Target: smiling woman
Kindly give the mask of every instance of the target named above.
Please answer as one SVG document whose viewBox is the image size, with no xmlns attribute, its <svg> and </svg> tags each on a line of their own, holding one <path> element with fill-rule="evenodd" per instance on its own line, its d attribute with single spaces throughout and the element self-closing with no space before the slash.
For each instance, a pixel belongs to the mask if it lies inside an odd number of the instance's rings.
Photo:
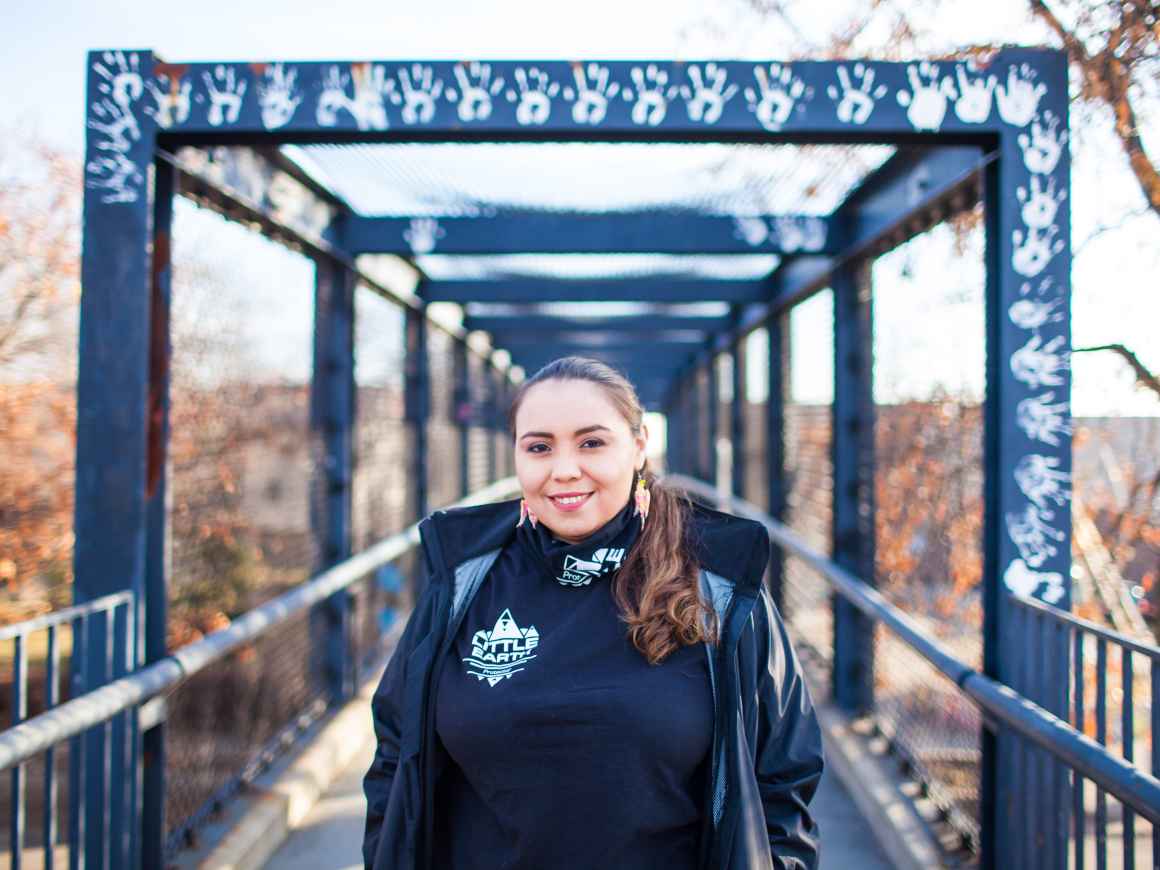
<svg viewBox="0 0 1160 870">
<path fill-rule="evenodd" d="M 818 866 L 818 828 L 807 809 L 823 770 L 820 732 L 792 645 L 762 583 L 770 546 L 763 526 L 703 507 L 663 484 L 646 466 L 648 434 L 635 390 L 620 373 L 595 360 L 571 357 L 553 361 L 520 386 L 508 415 L 522 497 L 517 501 L 437 512 L 420 524 L 430 579 L 371 704 L 379 747 L 363 782 L 369 806 L 363 848 L 367 868 L 584 868 L 598 866 L 692 870 Z"/>
</svg>

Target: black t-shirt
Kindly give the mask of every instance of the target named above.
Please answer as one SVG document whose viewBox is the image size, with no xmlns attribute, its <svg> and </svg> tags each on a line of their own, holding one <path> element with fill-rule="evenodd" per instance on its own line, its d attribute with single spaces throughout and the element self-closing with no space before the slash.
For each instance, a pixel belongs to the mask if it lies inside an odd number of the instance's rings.
<svg viewBox="0 0 1160 870">
<path fill-rule="evenodd" d="M 696 867 L 713 722 L 713 704 L 704 645 L 683 646 L 654 667 L 631 644 L 611 593 L 611 574 L 599 573 L 583 586 L 556 577 L 524 528 L 504 549 L 467 610 L 436 688 L 436 733 L 451 759 L 436 787 L 434 866 L 456 870 L 536 870 L 603 867 L 690 870 Z M 557 543 L 550 555 L 557 560 L 577 555 L 581 564 L 592 564 L 593 553 Z M 610 541 L 608 530 L 624 529 L 631 505 L 585 543 Z M 598 563 L 609 551 L 596 550 Z"/>
</svg>

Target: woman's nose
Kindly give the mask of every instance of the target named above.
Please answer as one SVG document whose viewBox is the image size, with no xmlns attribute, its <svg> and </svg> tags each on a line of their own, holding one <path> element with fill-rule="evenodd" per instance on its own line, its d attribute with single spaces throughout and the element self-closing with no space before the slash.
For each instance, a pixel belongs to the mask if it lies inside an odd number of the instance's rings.
<svg viewBox="0 0 1160 870">
<path fill-rule="evenodd" d="M 577 478 L 581 476 L 579 465 L 574 459 L 568 456 L 560 456 L 553 465 L 552 474 L 553 478 L 559 480 L 569 480 Z"/>
</svg>

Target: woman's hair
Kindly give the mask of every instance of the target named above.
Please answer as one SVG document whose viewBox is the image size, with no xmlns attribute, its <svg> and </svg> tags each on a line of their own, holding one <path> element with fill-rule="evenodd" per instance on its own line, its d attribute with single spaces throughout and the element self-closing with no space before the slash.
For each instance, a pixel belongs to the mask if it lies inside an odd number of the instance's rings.
<svg viewBox="0 0 1160 870">
<path fill-rule="evenodd" d="M 634 645 L 654 665 L 683 645 L 717 640 L 716 612 L 702 600 L 699 589 L 699 568 L 691 538 L 690 503 L 685 495 L 662 484 L 645 463 L 642 475 L 651 494 L 649 514 L 641 535 L 613 579 L 613 595 Z M 634 437 L 642 431 L 643 410 L 633 385 L 622 374 L 600 361 L 571 355 L 552 361 L 521 384 L 514 396 L 507 420 L 514 443 L 516 414 L 530 387 L 546 381 L 588 381 L 600 387 L 627 423 Z M 708 621 L 708 632 L 702 622 L 704 616 Z"/>
</svg>

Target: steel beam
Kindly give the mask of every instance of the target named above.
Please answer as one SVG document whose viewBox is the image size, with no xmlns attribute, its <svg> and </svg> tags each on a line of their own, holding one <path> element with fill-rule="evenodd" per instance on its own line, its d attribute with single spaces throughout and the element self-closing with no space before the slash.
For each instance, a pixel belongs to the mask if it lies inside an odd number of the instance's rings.
<svg viewBox="0 0 1160 870">
<path fill-rule="evenodd" d="M 353 254 L 382 253 L 410 256 L 429 254 L 610 253 L 711 254 L 790 253 L 806 249 L 816 252 L 830 252 L 833 245 L 828 218 L 809 215 L 761 215 L 738 218 L 692 212 L 657 211 L 651 212 L 583 213 L 506 212 L 487 217 L 405 216 L 375 217 L 354 216 L 343 223 L 342 247 Z"/>
<path fill-rule="evenodd" d="M 770 286 L 766 280 L 737 281 L 650 277 L 635 279 L 596 280 L 522 278 L 518 279 L 435 281 L 425 284 L 424 297 L 427 301 L 452 302 L 463 304 L 474 302 L 515 303 L 554 302 L 600 302 L 613 301 L 682 303 L 713 301 L 735 303 L 764 301 L 768 298 Z"/>
<path fill-rule="evenodd" d="M 500 331 L 492 333 L 492 345 L 511 350 L 530 347 L 567 347 L 597 350 L 604 349 L 688 346 L 691 353 L 705 344 L 705 336 L 698 331 L 680 330 L 652 331 L 646 329 L 639 332 L 617 331 L 605 333 L 598 330 L 577 330 L 573 331 L 536 333 Z"/>
<path fill-rule="evenodd" d="M 514 314 L 510 316 L 493 315 L 465 317 L 463 323 L 464 329 L 507 333 L 524 332 L 536 335 L 544 335 L 556 332 L 578 331 L 617 332 L 654 332 L 674 330 L 696 330 L 706 333 L 712 333 L 729 325 L 731 321 L 728 316 L 697 317 L 693 316 L 649 314 L 603 317 L 559 316 Z"/>
</svg>

